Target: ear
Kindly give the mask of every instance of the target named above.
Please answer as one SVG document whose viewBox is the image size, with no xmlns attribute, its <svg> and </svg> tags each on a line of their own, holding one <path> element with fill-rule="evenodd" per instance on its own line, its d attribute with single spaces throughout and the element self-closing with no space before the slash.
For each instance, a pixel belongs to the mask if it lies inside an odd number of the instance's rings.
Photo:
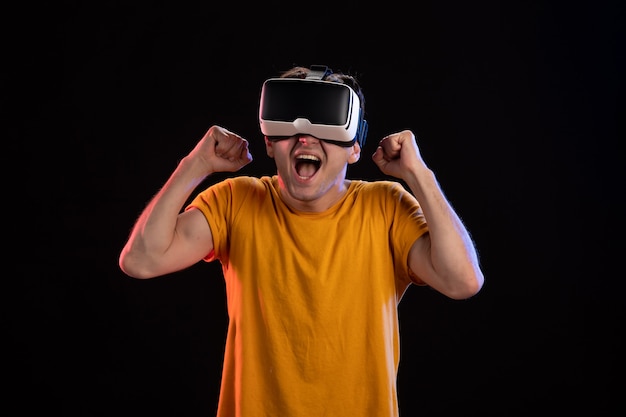
<svg viewBox="0 0 626 417">
<path fill-rule="evenodd" d="M 358 142 L 354 142 L 356 143 L 350 148 L 350 153 L 348 159 L 348 164 L 352 164 L 356 162 L 360 159 L 361 150 L 360 146 Z"/>
<path fill-rule="evenodd" d="M 266 147 L 266 151 L 267 155 L 271 158 L 274 158 L 273 146 L 273 142 L 268 139 L 266 135 L 264 138 Z"/>
</svg>

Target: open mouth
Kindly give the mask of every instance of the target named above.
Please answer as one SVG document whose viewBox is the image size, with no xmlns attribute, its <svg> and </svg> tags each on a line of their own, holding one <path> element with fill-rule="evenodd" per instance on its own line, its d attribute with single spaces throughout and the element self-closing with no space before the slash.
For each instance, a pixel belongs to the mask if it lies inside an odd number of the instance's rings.
<svg viewBox="0 0 626 417">
<path fill-rule="evenodd" d="M 317 157 L 313 155 L 305 154 L 296 156 L 295 168 L 296 172 L 301 179 L 308 179 L 312 177 L 318 170 L 320 168 L 321 160 Z"/>
</svg>

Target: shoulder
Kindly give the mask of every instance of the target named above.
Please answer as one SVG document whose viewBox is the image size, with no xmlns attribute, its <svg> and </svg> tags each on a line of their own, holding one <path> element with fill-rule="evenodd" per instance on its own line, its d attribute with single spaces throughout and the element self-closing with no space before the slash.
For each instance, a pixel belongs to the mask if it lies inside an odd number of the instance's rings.
<svg viewBox="0 0 626 417">
<path fill-rule="evenodd" d="M 249 176 L 238 176 L 224 179 L 211 185 L 196 195 L 189 205 L 195 207 L 207 207 L 213 210 L 233 210 L 237 211 L 242 207 L 257 207 L 262 202 L 270 198 L 272 193 L 272 182 L 270 177 L 264 177 L 260 178 Z"/>
<path fill-rule="evenodd" d="M 381 196 L 392 195 L 390 196 L 406 193 L 408 192 L 399 182 L 388 180 L 367 181 L 361 180 L 352 180 L 350 186 L 351 190 L 356 193 L 360 193 L 364 195 L 377 195 Z"/>
<path fill-rule="evenodd" d="M 360 180 L 353 180 L 350 187 L 355 202 L 360 201 L 365 204 L 372 204 L 385 210 L 394 211 L 398 206 L 410 211 L 419 210 L 419 203 L 413 194 L 400 182 L 391 180 L 364 181 Z"/>
<path fill-rule="evenodd" d="M 263 177 L 259 178 L 251 176 L 236 176 L 238 177 L 227 178 L 210 186 L 209 188 L 227 188 L 231 190 L 231 192 L 249 192 L 255 190 L 266 190 L 270 188 L 272 184 L 272 181 L 270 177 Z"/>
<path fill-rule="evenodd" d="M 276 185 L 273 177 L 264 176 L 259 178 L 251 176 L 237 176 L 239 177 L 228 178 L 220 183 L 221 190 L 220 192 L 229 194 L 231 197 L 233 202 L 238 202 L 245 203 L 251 200 L 263 200 L 274 194 Z"/>
</svg>

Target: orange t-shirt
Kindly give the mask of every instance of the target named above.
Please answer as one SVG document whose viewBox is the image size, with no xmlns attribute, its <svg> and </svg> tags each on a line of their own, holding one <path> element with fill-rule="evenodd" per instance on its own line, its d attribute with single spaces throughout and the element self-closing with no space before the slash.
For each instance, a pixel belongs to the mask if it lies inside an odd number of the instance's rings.
<svg viewBox="0 0 626 417">
<path fill-rule="evenodd" d="M 263 417 L 360 416 L 398 416 L 396 383 L 399 358 L 399 338 L 397 306 L 411 281 L 407 261 L 410 246 L 428 229 L 417 200 L 398 183 L 390 181 L 369 182 L 353 180 L 343 198 L 328 210 L 320 213 L 299 212 L 286 206 L 280 197 L 277 176 L 260 178 L 236 177 L 211 186 L 199 194 L 187 208 L 195 207 L 204 212 L 213 234 L 214 251 L 204 259 L 221 261 L 225 281 L 229 321 L 218 413 L 218 417 L 247 416 Z"/>
</svg>

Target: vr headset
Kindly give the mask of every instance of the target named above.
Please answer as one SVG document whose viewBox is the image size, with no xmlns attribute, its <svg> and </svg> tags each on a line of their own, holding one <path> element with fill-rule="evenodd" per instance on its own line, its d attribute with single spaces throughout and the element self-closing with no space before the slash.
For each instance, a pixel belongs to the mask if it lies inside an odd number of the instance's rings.
<svg viewBox="0 0 626 417">
<path fill-rule="evenodd" d="M 346 84 L 322 80 L 333 72 L 326 67 L 313 65 L 307 79 L 293 78 L 271 78 L 264 82 L 261 93 L 259 112 L 260 131 L 271 140 L 279 140 L 288 138 L 298 134 L 308 134 L 326 142 L 345 147 L 351 146 L 357 141 L 363 147 L 367 132 L 367 122 L 364 120 L 359 98 L 355 91 Z"/>
</svg>

